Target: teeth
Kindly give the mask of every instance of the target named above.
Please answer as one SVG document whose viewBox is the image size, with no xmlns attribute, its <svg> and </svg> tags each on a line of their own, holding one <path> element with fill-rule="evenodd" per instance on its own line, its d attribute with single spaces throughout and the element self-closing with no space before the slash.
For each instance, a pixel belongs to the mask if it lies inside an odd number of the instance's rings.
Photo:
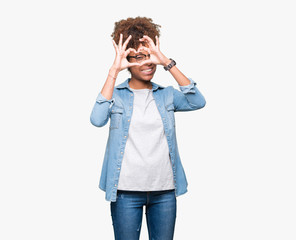
<svg viewBox="0 0 296 240">
<path fill-rule="evenodd" d="M 148 72 L 149 72 L 153 69 L 149 69 L 145 70 L 143 70 L 141 71 Z"/>
</svg>

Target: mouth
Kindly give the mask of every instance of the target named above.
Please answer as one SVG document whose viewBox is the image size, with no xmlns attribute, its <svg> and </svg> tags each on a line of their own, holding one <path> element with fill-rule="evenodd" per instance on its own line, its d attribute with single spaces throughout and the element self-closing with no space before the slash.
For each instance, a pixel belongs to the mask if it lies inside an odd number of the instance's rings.
<svg viewBox="0 0 296 240">
<path fill-rule="evenodd" d="M 141 70 L 141 72 L 148 75 L 153 73 L 154 68 L 152 67 L 150 68 L 149 68 Z"/>
</svg>

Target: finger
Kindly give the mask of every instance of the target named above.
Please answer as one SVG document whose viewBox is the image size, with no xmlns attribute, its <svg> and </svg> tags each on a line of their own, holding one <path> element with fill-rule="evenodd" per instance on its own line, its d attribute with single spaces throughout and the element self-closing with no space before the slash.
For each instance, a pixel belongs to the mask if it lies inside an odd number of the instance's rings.
<svg viewBox="0 0 296 240">
<path fill-rule="evenodd" d="M 130 53 L 131 52 L 135 52 L 133 53 L 137 54 L 137 51 L 133 48 L 129 48 L 129 49 L 125 51 L 125 57 L 127 57 Z"/>
<path fill-rule="evenodd" d="M 123 45 L 123 50 L 125 50 L 127 46 L 128 43 L 132 37 L 132 35 L 129 35 L 129 36 L 126 40 Z"/>
<path fill-rule="evenodd" d="M 153 41 L 149 36 L 145 35 L 144 35 L 142 39 L 146 40 L 146 43 L 147 41 L 150 46 L 155 46 L 155 45 Z"/>
<path fill-rule="evenodd" d="M 148 40 L 147 40 L 143 38 L 139 39 L 140 42 L 144 42 L 142 44 L 144 47 L 144 45 L 150 47 Z"/>
<path fill-rule="evenodd" d="M 140 66 L 140 63 L 134 62 L 136 63 L 129 63 L 128 67 L 136 66 Z"/>
<path fill-rule="evenodd" d="M 119 44 L 118 45 L 120 50 L 122 48 L 122 44 L 123 34 L 120 34 Z"/>
<path fill-rule="evenodd" d="M 156 46 L 159 50 L 160 45 L 158 36 L 155 36 L 156 40 Z"/>
<path fill-rule="evenodd" d="M 112 42 L 115 49 L 116 53 L 118 52 L 118 47 L 113 39 L 112 38 Z"/>
<path fill-rule="evenodd" d="M 147 64 L 151 64 L 152 63 L 151 59 L 147 59 L 149 60 L 144 60 L 144 61 L 140 63 L 140 66 Z"/>
<path fill-rule="evenodd" d="M 150 55 L 151 51 L 149 48 L 143 46 L 139 48 L 138 51 L 139 52 L 142 50 L 147 51 Z"/>
</svg>

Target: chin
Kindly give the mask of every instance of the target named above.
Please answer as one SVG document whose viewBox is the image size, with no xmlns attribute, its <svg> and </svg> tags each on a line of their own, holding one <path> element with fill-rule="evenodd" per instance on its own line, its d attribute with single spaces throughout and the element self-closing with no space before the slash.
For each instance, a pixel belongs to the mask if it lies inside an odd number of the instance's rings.
<svg viewBox="0 0 296 240">
<path fill-rule="evenodd" d="M 140 79 L 144 81 L 150 81 L 153 77 L 155 75 L 152 75 L 148 76 L 141 76 L 141 78 Z"/>
<path fill-rule="evenodd" d="M 154 74 L 147 76 L 143 76 L 143 79 L 147 80 L 151 80 L 154 76 Z"/>
<path fill-rule="evenodd" d="M 135 78 L 142 81 L 150 81 L 154 76 L 154 72 L 153 74 L 145 75 L 140 74 L 138 75 L 134 75 L 134 79 Z"/>
</svg>

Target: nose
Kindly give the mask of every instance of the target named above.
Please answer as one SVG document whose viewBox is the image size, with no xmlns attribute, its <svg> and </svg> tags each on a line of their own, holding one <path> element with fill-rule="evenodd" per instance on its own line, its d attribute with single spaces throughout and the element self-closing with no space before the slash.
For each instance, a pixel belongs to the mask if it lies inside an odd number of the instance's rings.
<svg viewBox="0 0 296 240">
<path fill-rule="evenodd" d="M 152 66 L 153 64 L 151 62 L 149 63 L 143 64 L 147 66 Z"/>
</svg>

